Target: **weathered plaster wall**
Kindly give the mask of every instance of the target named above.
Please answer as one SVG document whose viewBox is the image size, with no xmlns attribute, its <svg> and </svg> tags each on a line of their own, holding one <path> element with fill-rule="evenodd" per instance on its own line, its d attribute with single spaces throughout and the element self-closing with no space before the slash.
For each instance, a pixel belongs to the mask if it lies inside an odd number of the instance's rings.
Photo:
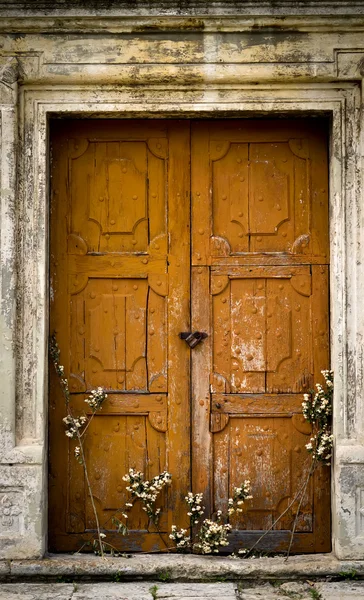
<svg viewBox="0 0 364 600">
<path fill-rule="evenodd" d="M 340 558 L 362 558 L 364 547 L 364 411 L 362 342 L 364 331 L 362 304 L 363 221 L 362 170 L 363 159 L 362 78 L 364 71 L 364 2 L 329 2 L 201 2 L 174 2 L 125 2 L 89 3 L 75 2 L 68 9 L 58 2 L 0 2 L 0 111 L 1 250 L 0 453 L 0 556 L 8 558 L 42 556 L 46 550 L 47 312 L 47 225 L 48 221 L 47 148 L 47 121 L 50 115 L 125 116 L 277 114 L 326 112 L 332 116 L 333 129 L 330 152 L 331 286 L 332 363 L 336 374 L 335 415 L 335 453 L 333 497 L 334 549 Z"/>
</svg>

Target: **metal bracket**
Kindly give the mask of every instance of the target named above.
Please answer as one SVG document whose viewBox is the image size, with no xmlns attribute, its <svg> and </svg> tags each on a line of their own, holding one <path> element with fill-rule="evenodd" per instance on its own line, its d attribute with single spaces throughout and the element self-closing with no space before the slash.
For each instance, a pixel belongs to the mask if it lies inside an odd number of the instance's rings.
<svg viewBox="0 0 364 600">
<path fill-rule="evenodd" d="M 184 340 L 186 341 L 190 348 L 194 348 L 196 346 L 204 339 L 208 337 L 208 334 L 204 332 L 194 331 L 196 332 L 183 332 L 179 333 L 179 337 Z"/>
</svg>

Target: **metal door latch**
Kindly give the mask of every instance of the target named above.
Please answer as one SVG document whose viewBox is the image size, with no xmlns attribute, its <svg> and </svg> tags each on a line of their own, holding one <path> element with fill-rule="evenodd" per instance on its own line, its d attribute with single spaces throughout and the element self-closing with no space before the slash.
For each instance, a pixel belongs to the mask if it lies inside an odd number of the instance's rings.
<svg viewBox="0 0 364 600">
<path fill-rule="evenodd" d="M 203 339 L 207 338 L 208 334 L 204 332 L 194 331 L 196 332 L 181 332 L 179 335 L 180 338 L 186 341 L 190 348 L 193 348 L 199 344 Z"/>
</svg>

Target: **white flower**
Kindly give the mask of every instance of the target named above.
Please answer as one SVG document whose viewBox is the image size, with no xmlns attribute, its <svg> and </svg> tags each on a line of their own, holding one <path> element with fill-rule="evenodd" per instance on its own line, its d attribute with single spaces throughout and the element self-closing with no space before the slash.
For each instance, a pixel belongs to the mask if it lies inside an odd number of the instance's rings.
<svg viewBox="0 0 364 600">
<path fill-rule="evenodd" d="M 192 527 L 198 522 L 199 518 L 204 512 L 205 508 L 202 504 L 203 494 L 201 493 L 193 494 L 192 492 L 188 492 L 187 496 L 185 496 L 185 500 L 187 504 L 189 509 L 186 515 L 190 517 L 190 523 Z"/>
<path fill-rule="evenodd" d="M 159 494 L 165 486 L 169 485 L 172 479 L 170 474 L 166 471 L 156 476 L 151 480 L 144 480 L 144 474 L 129 467 L 129 473 L 123 476 L 123 480 L 128 482 L 129 484 L 126 489 L 131 495 L 132 499 L 140 499 L 143 505 L 142 509 L 146 512 L 149 518 L 156 526 L 161 512 L 160 508 L 156 509 L 155 504 Z M 134 504 L 129 502 L 124 506 L 127 508 L 131 508 Z"/>
<path fill-rule="evenodd" d="M 101 387 L 99 387 L 96 389 L 91 391 L 90 395 L 85 400 L 85 401 L 90 407 L 94 412 L 101 409 L 103 403 L 107 397 L 107 395 Z"/>
<path fill-rule="evenodd" d="M 219 546 L 228 546 L 227 533 L 232 529 L 229 524 L 224 525 L 218 522 L 213 521 L 209 519 L 205 519 L 198 534 L 199 542 L 194 546 L 202 552 L 202 554 L 215 553 L 219 552 Z"/>
</svg>

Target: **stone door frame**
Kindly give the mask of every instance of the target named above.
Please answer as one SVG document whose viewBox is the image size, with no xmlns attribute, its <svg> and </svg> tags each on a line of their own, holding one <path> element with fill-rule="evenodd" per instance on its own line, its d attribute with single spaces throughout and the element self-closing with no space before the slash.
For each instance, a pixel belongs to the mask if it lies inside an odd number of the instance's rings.
<svg viewBox="0 0 364 600">
<path fill-rule="evenodd" d="M 331 359 L 335 374 L 334 422 L 335 447 L 332 482 L 333 550 L 339 559 L 361 558 L 364 547 L 364 403 L 362 376 L 362 349 L 359 345 L 364 336 L 364 317 L 357 308 L 362 302 L 361 264 L 364 258 L 361 246 L 362 194 L 360 187 L 360 168 L 362 164 L 361 126 L 359 111 L 361 96 L 360 85 L 356 83 L 244 84 L 196 86 L 192 89 L 178 85 L 143 87 L 143 98 L 138 89 L 118 86 L 46 85 L 0 86 L 2 158 L 1 182 L 8 191 L 6 206 L 1 209 L 4 233 L 1 237 L 1 254 L 9 269 L 7 292 L 3 294 L 3 305 L 6 310 L 9 335 L 9 353 L 5 356 L 7 377 L 4 383 L 7 401 L 3 411 L 3 426 L 0 453 L 0 502 L 5 496 L 13 514 L 12 522 L 1 536 L 4 558 L 39 557 L 47 551 L 47 407 L 48 400 L 47 347 L 48 321 L 48 248 L 49 164 L 48 123 L 50 117 L 147 118 L 176 118 L 284 116 L 328 115 L 331 119 L 329 156 L 330 198 Z"/>
</svg>

